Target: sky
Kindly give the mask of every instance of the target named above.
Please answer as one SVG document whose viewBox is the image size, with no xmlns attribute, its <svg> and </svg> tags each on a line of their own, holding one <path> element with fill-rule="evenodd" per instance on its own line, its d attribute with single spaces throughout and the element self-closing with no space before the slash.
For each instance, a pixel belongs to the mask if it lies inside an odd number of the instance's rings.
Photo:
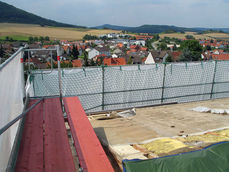
<svg viewBox="0 0 229 172">
<path fill-rule="evenodd" d="M 172 25 L 184 27 L 205 27 L 210 28 L 214 27 L 223 28 L 229 28 L 229 0 L 39 0 L 35 1 L 31 0 L 0 0 L 27 11 L 43 17 L 65 23 L 86 26 L 97 26 L 105 24 L 109 24 L 125 26 L 139 26 L 144 24 L 167 25 Z"/>
</svg>

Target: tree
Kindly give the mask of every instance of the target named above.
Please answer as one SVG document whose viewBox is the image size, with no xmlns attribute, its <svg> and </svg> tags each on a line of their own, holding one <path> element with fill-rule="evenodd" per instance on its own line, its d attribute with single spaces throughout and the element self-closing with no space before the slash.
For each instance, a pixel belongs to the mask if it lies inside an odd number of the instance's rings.
<svg viewBox="0 0 229 172">
<path fill-rule="evenodd" d="M 96 64 L 92 58 L 90 61 L 90 66 L 95 66 Z"/>
<path fill-rule="evenodd" d="M 83 40 L 95 40 L 99 38 L 95 35 L 90 35 L 86 34 L 83 38 Z"/>
<path fill-rule="evenodd" d="M 89 66 L 88 58 L 88 54 L 85 50 L 83 54 L 84 55 L 83 60 L 84 58 L 84 66 Z"/>
<path fill-rule="evenodd" d="M 154 38 L 156 41 L 159 40 L 160 37 L 159 34 L 155 34 L 154 37 Z"/>
<path fill-rule="evenodd" d="M 206 50 L 211 51 L 211 49 L 212 51 L 211 46 L 207 45 L 206 48 Z"/>
<path fill-rule="evenodd" d="M 50 39 L 47 35 L 44 39 L 46 40 L 44 41 L 50 41 Z"/>
<path fill-rule="evenodd" d="M 158 48 L 162 50 L 167 50 L 167 44 L 163 42 L 159 45 L 159 47 Z"/>
<path fill-rule="evenodd" d="M 177 48 L 176 44 L 174 44 L 173 49 L 175 52 L 177 49 Z"/>
<path fill-rule="evenodd" d="M 190 35 L 186 35 L 186 37 L 185 35 L 186 39 L 195 39 L 194 36 Z"/>
<path fill-rule="evenodd" d="M 44 41 L 44 37 L 42 36 L 40 36 L 39 39 L 40 42 L 43 42 Z"/>
<path fill-rule="evenodd" d="M 165 62 L 173 62 L 173 59 L 171 55 L 170 55 L 166 58 Z"/>
<path fill-rule="evenodd" d="M 132 57 L 130 56 L 128 60 L 127 64 L 132 64 L 133 62 L 132 61 Z"/>
<path fill-rule="evenodd" d="M 2 46 L 2 45 L 1 43 L 0 50 L 0 58 L 2 58 L 5 54 L 5 52 Z"/>
<path fill-rule="evenodd" d="M 36 42 L 38 41 L 38 37 L 35 37 L 33 38 L 35 43 Z"/>
<path fill-rule="evenodd" d="M 73 45 L 73 48 L 71 54 L 74 58 L 78 59 L 79 53 L 77 46 Z"/>
<path fill-rule="evenodd" d="M 192 61 L 193 57 L 193 55 L 191 51 L 187 48 L 183 49 L 182 53 L 178 60 L 181 61 Z"/>
<path fill-rule="evenodd" d="M 29 45 L 30 44 L 34 42 L 34 38 L 30 36 L 28 40 Z"/>
<path fill-rule="evenodd" d="M 181 49 L 183 53 L 183 57 L 180 59 L 187 59 L 187 61 L 197 61 L 201 59 L 202 47 L 199 43 L 199 41 L 195 40 L 186 40 L 184 41 L 183 41 L 181 45 Z M 191 57 L 187 57 L 188 54 Z"/>
<path fill-rule="evenodd" d="M 5 41 L 9 41 L 9 36 L 6 36 L 5 39 Z"/>
<path fill-rule="evenodd" d="M 152 39 L 147 39 L 146 42 L 146 47 L 149 49 L 153 49 L 152 44 L 154 40 Z"/>
</svg>

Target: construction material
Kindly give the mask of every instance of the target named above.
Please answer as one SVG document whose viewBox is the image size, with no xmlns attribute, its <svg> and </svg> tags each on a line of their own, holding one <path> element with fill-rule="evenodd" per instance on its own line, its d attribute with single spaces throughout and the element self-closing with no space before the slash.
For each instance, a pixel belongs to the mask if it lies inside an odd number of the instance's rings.
<svg viewBox="0 0 229 172">
<path fill-rule="evenodd" d="M 201 106 L 191 109 L 196 112 L 205 112 L 206 113 L 211 111 L 211 109 L 207 107 L 199 107 Z"/>
<path fill-rule="evenodd" d="M 116 114 L 122 117 L 125 118 L 129 117 L 134 116 L 136 115 L 136 111 L 135 108 L 132 108 L 132 109 L 120 112 L 119 112 Z"/>
</svg>

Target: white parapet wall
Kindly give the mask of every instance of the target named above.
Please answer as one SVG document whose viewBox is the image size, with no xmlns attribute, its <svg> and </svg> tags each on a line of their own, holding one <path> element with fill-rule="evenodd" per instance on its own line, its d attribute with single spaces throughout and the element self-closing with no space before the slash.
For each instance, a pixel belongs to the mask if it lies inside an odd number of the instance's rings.
<svg viewBox="0 0 229 172">
<path fill-rule="evenodd" d="M 23 48 L 21 48 L 6 61 L 2 64 L 0 66 L 0 122 L 0 129 L 17 116 L 22 113 L 24 105 L 23 103 L 23 99 L 25 95 L 24 90 L 24 78 L 23 63 L 21 63 L 21 59 L 23 56 Z M 2 172 L 6 170 L 8 162 L 14 141 L 18 126 L 19 121 L 18 121 L 1 135 L 0 136 L 0 172 Z"/>
</svg>

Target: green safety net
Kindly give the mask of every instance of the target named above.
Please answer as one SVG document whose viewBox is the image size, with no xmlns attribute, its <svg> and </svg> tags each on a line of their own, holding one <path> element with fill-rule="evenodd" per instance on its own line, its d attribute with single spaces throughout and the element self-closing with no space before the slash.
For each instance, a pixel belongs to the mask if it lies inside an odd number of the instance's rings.
<svg viewBox="0 0 229 172">
<path fill-rule="evenodd" d="M 201 150 L 185 153 L 177 155 L 168 156 L 160 158 L 151 159 L 147 160 L 124 160 L 123 162 L 123 166 L 124 172 L 228 172 L 229 170 L 229 142 L 221 142 L 207 147 Z"/>
</svg>

